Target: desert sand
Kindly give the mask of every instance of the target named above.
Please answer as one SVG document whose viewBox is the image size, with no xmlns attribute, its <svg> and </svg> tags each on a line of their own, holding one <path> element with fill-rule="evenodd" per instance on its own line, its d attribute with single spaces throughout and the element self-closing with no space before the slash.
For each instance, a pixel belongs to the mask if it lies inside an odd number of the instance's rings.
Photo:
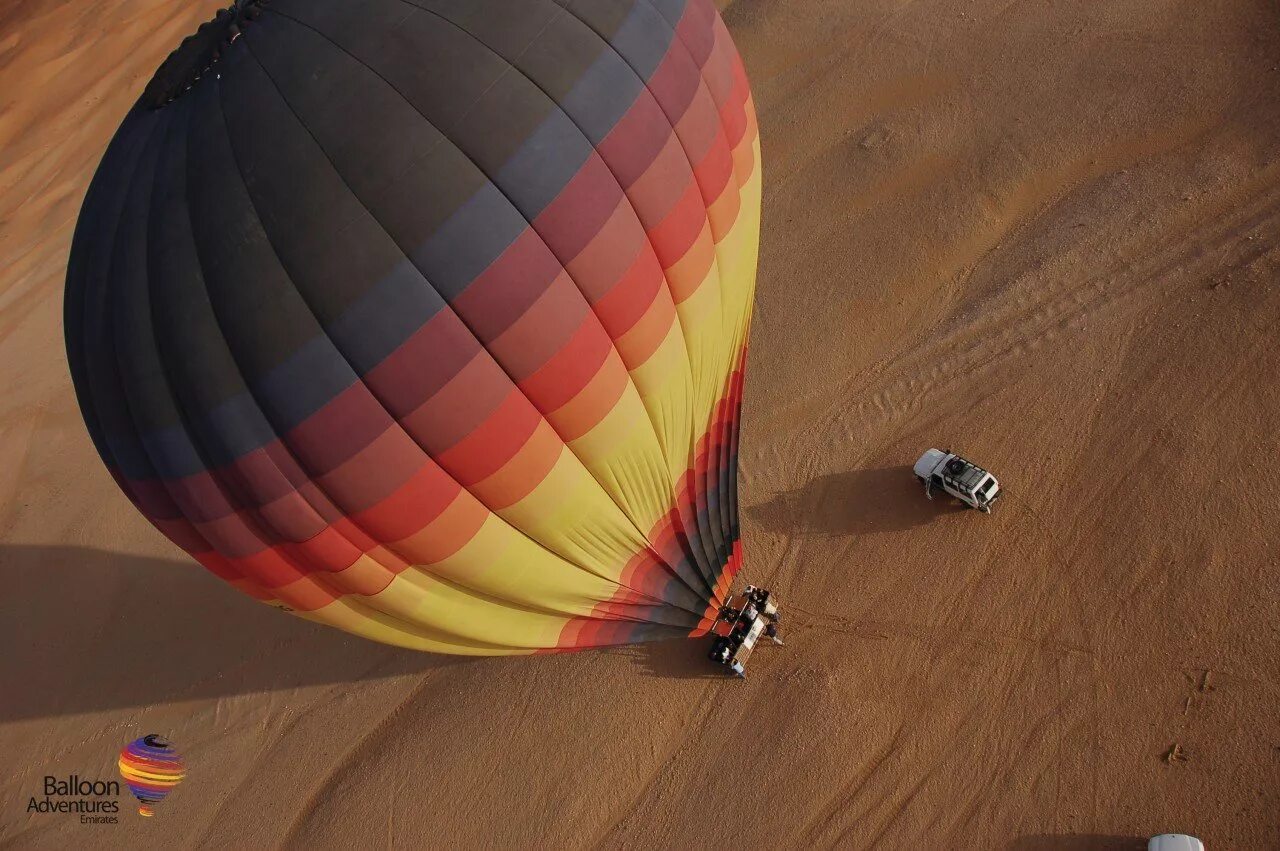
<svg viewBox="0 0 1280 851">
<path fill-rule="evenodd" d="M 1280 518 L 1274 486 L 1280 323 L 1280 11 L 1263 2 L 920 0 L 737 0 L 724 13 L 752 76 L 765 153 L 764 235 L 742 445 L 744 579 L 773 587 L 783 598 L 787 647 L 757 653 L 745 683 L 718 677 L 694 641 L 538 658 L 464 660 L 399 652 L 301 622 L 235 594 L 171 546 L 132 509 L 99 462 L 79 417 L 62 349 L 61 291 L 70 234 L 87 183 L 110 134 L 163 56 L 218 5 L 152 0 L 8 0 L 0 5 L 0 690 L 0 843 L 17 847 L 267 846 L 606 847 L 819 847 L 913 849 L 1125 849 L 1162 830 L 1197 833 L 1211 850 L 1280 848 Z M 125 811 L 116 825 L 81 825 L 76 816 L 26 813 L 46 774 L 109 778 L 120 745 L 145 732 L 167 733 L 187 756 L 189 777 L 149 821 Z M 991 517 L 924 499 L 908 468 L 927 446 L 952 446 L 996 471 L 1010 492 Z"/>
</svg>

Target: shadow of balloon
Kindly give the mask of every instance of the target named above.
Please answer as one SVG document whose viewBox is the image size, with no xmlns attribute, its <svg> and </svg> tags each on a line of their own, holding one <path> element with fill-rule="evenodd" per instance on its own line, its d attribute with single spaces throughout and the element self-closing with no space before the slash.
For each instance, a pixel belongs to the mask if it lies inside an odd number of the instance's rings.
<svg viewBox="0 0 1280 851">
<path fill-rule="evenodd" d="M 801 531 L 837 536 L 906 530 L 954 513 L 970 510 L 954 499 L 937 496 L 931 501 L 926 498 L 910 467 L 902 465 L 893 467 L 857 470 L 820 476 L 791 491 L 746 509 L 748 516 L 768 531 L 791 532 Z"/>
<path fill-rule="evenodd" d="M 311 685 L 345 683 L 420 673 L 450 665 L 484 664 L 486 660 L 432 655 L 385 646 L 283 614 L 235 592 L 192 562 L 133 556 L 75 547 L 9 546 L 0 548 L 0 585 L 5 591 L 0 617 L 0 722 L 286 689 Z"/>
<path fill-rule="evenodd" d="M 1145 851 L 1148 841 L 1144 838 L 1129 836 L 1091 834 L 1053 835 L 1043 834 L 1021 837 L 1008 846 L 1004 851 Z"/>
</svg>

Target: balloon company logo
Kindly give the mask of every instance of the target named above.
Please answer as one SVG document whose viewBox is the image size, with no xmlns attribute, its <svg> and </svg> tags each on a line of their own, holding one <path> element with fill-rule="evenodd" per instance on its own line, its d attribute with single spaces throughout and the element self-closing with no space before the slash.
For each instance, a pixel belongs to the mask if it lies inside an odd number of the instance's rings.
<svg viewBox="0 0 1280 851">
<path fill-rule="evenodd" d="M 155 814 L 155 808 L 185 776 L 185 764 L 171 743 L 161 736 L 149 734 L 129 743 L 120 751 L 117 766 L 125 787 L 139 802 L 138 813 L 149 818 Z M 31 796 L 27 806 L 27 813 L 64 814 L 78 814 L 81 824 L 117 824 L 120 810 L 121 782 L 117 780 L 90 779 L 77 774 L 62 777 L 47 774 L 43 779 L 43 797 Z"/>
<path fill-rule="evenodd" d="M 49 774 L 43 777 L 43 798 L 31 797 L 27 806 L 27 813 L 45 813 L 78 814 L 81 824 L 114 824 L 118 822 L 119 802 L 114 799 L 120 795 L 120 782 L 113 780 L 87 779 L 73 773 L 63 779 Z"/>
<path fill-rule="evenodd" d="M 146 817 L 153 817 L 155 805 L 162 801 L 185 777 L 185 764 L 171 742 L 155 734 L 149 734 L 130 743 L 120 752 L 118 767 L 120 774 L 130 791 L 139 802 L 139 815 Z"/>
</svg>

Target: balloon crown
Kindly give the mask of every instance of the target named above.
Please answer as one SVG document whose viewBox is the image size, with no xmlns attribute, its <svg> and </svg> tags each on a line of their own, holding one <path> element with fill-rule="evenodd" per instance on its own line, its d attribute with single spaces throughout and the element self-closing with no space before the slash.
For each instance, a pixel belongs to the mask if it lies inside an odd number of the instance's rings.
<svg viewBox="0 0 1280 851">
<path fill-rule="evenodd" d="M 170 103 L 192 88 L 221 58 L 224 53 L 241 34 L 245 26 L 259 17 L 263 8 L 271 0 L 237 0 L 230 6 L 218 11 L 213 19 L 201 25 L 195 33 L 187 37 L 161 64 L 144 90 L 139 103 L 150 109 L 158 109 Z"/>
</svg>

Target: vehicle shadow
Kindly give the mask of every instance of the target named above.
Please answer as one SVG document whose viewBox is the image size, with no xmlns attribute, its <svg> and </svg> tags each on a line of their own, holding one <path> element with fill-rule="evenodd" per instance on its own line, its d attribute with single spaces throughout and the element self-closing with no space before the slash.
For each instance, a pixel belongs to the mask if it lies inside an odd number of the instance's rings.
<svg viewBox="0 0 1280 851">
<path fill-rule="evenodd" d="M 747 517 L 769 531 L 788 532 L 802 531 L 833 536 L 840 536 L 905 530 L 928 523 L 940 517 L 969 510 L 957 500 L 937 493 L 932 501 L 927 499 L 910 466 L 900 465 L 891 467 L 848 471 L 820 476 L 789 492 L 779 494 L 766 502 L 745 508 Z"/>
<path fill-rule="evenodd" d="M 677 638 L 669 640 L 657 641 L 625 646 L 604 651 L 631 660 L 645 676 L 667 679 L 709 679 L 726 680 L 725 670 L 706 657 L 712 643 L 707 639 Z"/>
<path fill-rule="evenodd" d="M 134 556 L 86 548 L 55 546 L 0 546 L 0 582 L 6 603 L 0 613 L 0 722 L 296 688 L 309 685 L 347 683 L 421 673 L 448 665 L 484 664 L 486 660 L 433 655 L 381 645 L 287 615 L 233 591 L 193 562 Z"/>
<path fill-rule="evenodd" d="M 1090 834 L 1058 835 L 1043 834 L 1020 837 L 1007 847 L 1004 851 L 1145 851 L 1148 842 L 1145 838 L 1129 836 Z"/>
</svg>

